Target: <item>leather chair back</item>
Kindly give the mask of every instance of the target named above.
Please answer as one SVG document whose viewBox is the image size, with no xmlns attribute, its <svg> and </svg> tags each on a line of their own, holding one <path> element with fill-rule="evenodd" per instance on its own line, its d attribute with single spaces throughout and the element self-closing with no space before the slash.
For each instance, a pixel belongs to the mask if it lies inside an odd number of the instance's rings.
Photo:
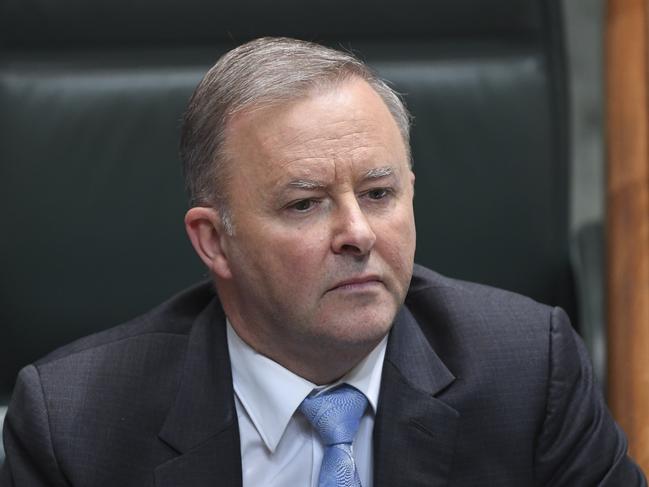
<svg viewBox="0 0 649 487">
<path fill-rule="evenodd" d="M 40 2 L 0 1 L 0 396 L 8 396 L 18 369 L 52 349 L 79 336 L 111 326 L 140 313 L 206 274 L 184 235 L 182 220 L 186 205 L 177 153 L 179 120 L 191 91 L 209 66 L 228 48 L 259 35 L 289 35 L 352 48 L 402 91 L 414 116 L 413 151 L 417 178 L 415 204 L 418 227 L 417 261 L 447 274 L 512 289 L 575 311 L 568 257 L 568 175 L 564 75 L 558 0 L 446 0 L 433 2 L 372 0 L 300 2 L 296 0 L 217 2 L 190 0 L 184 2 L 47 0 Z"/>
</svg>

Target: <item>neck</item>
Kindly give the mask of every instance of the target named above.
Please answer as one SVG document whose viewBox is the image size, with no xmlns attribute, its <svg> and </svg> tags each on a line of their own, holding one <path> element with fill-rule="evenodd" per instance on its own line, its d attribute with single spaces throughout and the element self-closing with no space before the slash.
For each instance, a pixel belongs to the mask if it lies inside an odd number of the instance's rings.
<svg viewBox="0 0 649 487">
<path fill-rule="evenodd" d="M 228 314 L 228 318 L 233 329 L 242 340 L 257 352 L 271 359 L 293 373 L 317 385 L 326 385 L 337 381 L 351 370 L 368 355 L 379 344 L 383 337 L 369 343 L 357 344 L 325 344 L 321 341 L 314 346 L 303 342 L 294 344 L 292 348 L 288 346 L 288 342 L 268 339 L 249 332 L 248 328 L 241 325 L 237 318 Z"/>
<path fill-rule="evenodd" d="M 293 373 L 317 385 L 324 385 L 332 383 L 344 376 L 366 357 L 381 341 L 387 332 L 377 336 L 371 333 L 360 336 L 343 338 L 332 335 L 314 335 L 307 332 L 300 333 L 301 327 L 286 327 L 279 324 L 270 325 L 263 312 L 260 316 L 255 306 L 240 306 L 235 291 L 217 280 L 216 285 L 220 301 L 233 329 L 242 340 L 257 352 L 271 359 Z"/>
</svg>

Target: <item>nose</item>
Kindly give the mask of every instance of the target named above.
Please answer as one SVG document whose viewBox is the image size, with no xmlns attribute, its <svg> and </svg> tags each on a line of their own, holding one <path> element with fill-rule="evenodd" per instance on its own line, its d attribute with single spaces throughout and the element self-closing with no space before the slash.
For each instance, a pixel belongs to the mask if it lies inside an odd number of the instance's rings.
<svg viewBox="0 0 649 487">
<path fill-rule="evenodd" d="M 347 254 L 355 256 L 363 256 L 369 253 L 376 241 L 376 236 L 367 217 L 363 212 L 357 201 L 355 195 L 337 207 L 333 231 L 332 246 L 333 252 L 337 254 Z"/>
</svg>

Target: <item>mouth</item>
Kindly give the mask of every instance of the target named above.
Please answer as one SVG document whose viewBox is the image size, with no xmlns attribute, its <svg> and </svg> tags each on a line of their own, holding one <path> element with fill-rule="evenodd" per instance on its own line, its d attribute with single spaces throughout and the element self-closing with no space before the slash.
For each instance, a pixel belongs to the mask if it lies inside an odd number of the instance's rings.
<svg viewBox="0 0 649 487">
<path fill-rule="evenodd" d="M 382 280 L 377 275 L 365 275 L 363 276 L 359 276 L 341 281 L 336 284 L 327 291 L 359 291 L 370 290 L 374 287 L 382 284 Z"/>
</svg>

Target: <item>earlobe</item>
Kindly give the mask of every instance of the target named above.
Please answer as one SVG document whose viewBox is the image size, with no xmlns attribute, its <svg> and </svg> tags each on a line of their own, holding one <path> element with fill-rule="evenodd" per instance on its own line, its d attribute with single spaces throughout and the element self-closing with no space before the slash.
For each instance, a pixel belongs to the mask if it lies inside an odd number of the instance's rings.
<svg viewBox="0 0 649 487">
<path fill-rule="evenodd" d="M 184 219 L 186 231 L 193 246 L 197 254 L 214 275 L 223 279 L 227 279 L 231 278 L 231 274 L 224 240 L 226 234 L 221 223 L 221 219 L 217 210 L 213 208 L 203 207 L 194 207 L 187 211 Z"/>
</svg>

